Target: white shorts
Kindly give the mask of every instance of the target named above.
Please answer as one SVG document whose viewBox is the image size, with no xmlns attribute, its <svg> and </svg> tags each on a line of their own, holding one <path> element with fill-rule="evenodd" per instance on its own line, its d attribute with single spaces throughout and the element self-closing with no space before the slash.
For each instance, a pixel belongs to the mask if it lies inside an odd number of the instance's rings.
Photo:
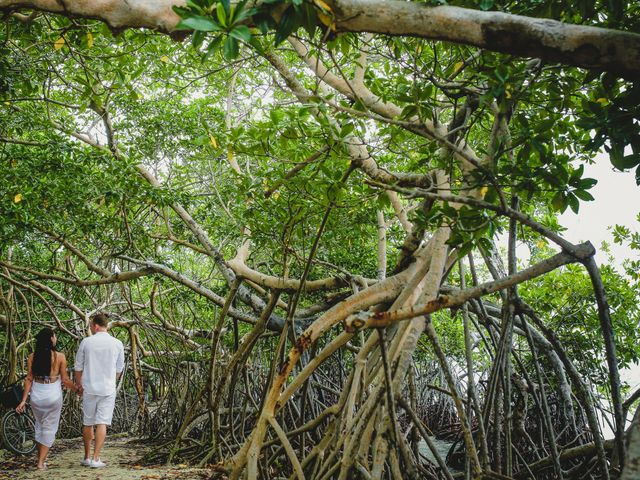
<svg viewBox="0 0 640 480">
<path fill-rule="evenodd" d="M 107 396 L 95 395 L 84 393 L 82 402 L 83 406 L 83 426 L 92 426 L 102 424 L 110 426 L 112 421 L 113 413 L 115 405 L 116 393 Z"/>
</svg>

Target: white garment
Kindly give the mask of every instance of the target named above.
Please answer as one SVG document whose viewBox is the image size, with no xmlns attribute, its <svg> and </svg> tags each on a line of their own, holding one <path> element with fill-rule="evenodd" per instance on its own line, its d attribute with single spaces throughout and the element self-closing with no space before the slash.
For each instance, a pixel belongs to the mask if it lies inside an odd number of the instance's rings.
<svg viewBox="0 0 640 480">
<path fill-rule="evenodd" d="M 99 395 L 93 395 L 84 393 L 82 401 L 83 415 L 83 425 L 90 426 L 102 424 L 110 426 L 112 421 L 113 413 L 115 405 L 116 393 L 107 396 Z"/>
<path fill-rule="evenodd" d="M 33 381 L 30 396 L 30 402 L 35 420 L 35 441 L 48 447 L 53 445 L 59 425 L 63 398 L 62 396 L 61 382 L 59 378 L 56 382 L 44 384 Z"/>
<path fill-rule="evenodd" d="M 122 372 L 124 367 L 124 348 L 122 342 L 114 338 L 106 332 L 99 332 L 82 340 L 77 352 L 74 367 L 74 371 L 82 371 L 82 385 L 85 393 L 104 396 L 113 395 L 116 391 L 116 375 Z"/>
</svg>

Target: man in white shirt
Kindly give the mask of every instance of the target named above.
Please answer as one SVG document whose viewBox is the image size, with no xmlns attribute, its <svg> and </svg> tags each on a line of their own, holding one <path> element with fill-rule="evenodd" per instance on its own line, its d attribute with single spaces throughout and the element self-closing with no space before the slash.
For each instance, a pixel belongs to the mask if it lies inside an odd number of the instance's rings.
<svg viewBox="0 0 640 480">
<path fill-rule="evenodd" d="M 116 395 L 116 384 L 122 373 L 124 366 L 124 348 L 122 342 L 116 339 L 107 333 L 108 319 L 107 314 L 99 313 L 91 317 L 90 328 L 93 335 L 82 340 L 77 352 L 74 367 L 76 384 L 81 386 L 80 392 L 83 396 L 83 423 L 84 459 L 80 464 L 98 469 L 107 465 L 100 460 L 100 453 L 106 437 L 106 428 L 111 425 Z M 93 456 L 91 456 L 91 441 L 95 437 Z"/>
</svg>

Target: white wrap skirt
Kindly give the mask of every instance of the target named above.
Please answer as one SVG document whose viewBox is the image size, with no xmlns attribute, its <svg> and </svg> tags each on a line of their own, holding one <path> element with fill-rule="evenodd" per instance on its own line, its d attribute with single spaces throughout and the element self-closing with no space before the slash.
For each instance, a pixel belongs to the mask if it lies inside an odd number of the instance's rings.
<svg viewBox="0 0 640 480">
<path fill-rule="evenodd" d="M 59 424 L 62 406 L 62 392 L 60 378 L 55 383 L 41 383 L 33 382 L 30 397 L 31 408 L 33 412 L 35 420 L 35 441 L 50 448 L 53 445 Z"/>
</svg>

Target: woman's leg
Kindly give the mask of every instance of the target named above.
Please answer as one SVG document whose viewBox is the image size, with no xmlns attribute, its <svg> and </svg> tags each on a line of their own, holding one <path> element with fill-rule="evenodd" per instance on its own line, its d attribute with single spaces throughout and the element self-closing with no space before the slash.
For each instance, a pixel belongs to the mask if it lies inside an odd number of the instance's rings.
<svg viewBox="0 0 640 480">
<path fill-rule="evenodd" d="M 40 469 L 44 469 L 45 467 L 45 462 L 50 449 L 50 447 L 48 447 L 40 443 L 37 443 L 38 455 L 38 459 L 37 468 Z"/>
<path fill-rule="evenodd" d="M 35 420 L 36 431 L 35 439 L 38 445 L 38 468 L 44 468 L 44 463 L 51 447 L 54 443 L 59 424 L 62 405 L 61 387 L 52 385 L 51 389 L 47 384 L 47 388 L 42 388 L 42 398 L 33 398 L 33 392 L 32 397 L 31 405 Z"/>
</svg>

